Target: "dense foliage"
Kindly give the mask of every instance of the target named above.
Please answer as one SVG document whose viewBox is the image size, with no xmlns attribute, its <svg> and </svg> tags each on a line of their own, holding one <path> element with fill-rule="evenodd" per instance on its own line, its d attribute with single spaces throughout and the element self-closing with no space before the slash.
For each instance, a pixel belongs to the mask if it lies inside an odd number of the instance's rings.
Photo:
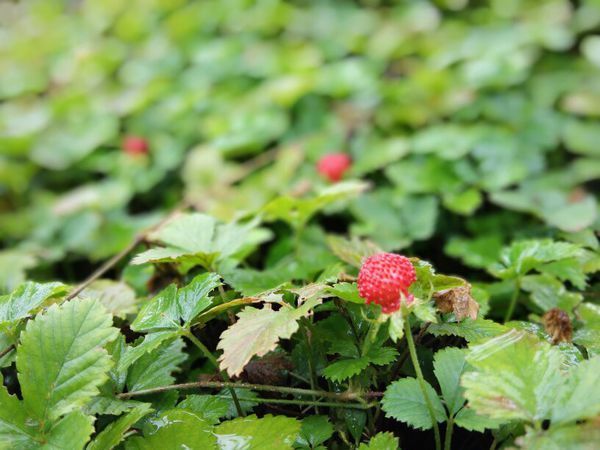
<svg viewBox="0 0 600 450">
<path fill-rule="evenodd" d="M 263 1 L 235 0 L 26 0 L 0 3 L 0 380 L 0 449 L 344 449 L 449 448 L 595 449 L 600 447 L 600 302 L 597 181 L 600 177 L 600 8 L 599 0 Z M 398 293 L 402 304 L 360 297 L 356 279 L 365 258 L 385 251 L 407 255 L 417 277 L 393 275 L 411 287 Z M 378 292 L 379 275 L 368 272 L 369 293 Z"/>
</svg>

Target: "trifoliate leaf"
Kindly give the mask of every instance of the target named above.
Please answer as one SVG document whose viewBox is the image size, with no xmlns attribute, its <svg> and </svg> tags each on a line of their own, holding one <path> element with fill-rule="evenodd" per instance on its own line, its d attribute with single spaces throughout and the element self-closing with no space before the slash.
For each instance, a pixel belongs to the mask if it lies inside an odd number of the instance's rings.
<svg viewBox="0 0 600 450">
<path fill-rule="evenodd" d="M 223 450 L 290 450 L 300 431 L 301 427 L 301 422 L 292 418 L 281 416 L 273 416 L 268 414 L 260 419 L 253 415 L 224 422 L 215 428 L 214 433 L 217 439 L 218 447 Z"/>
<path fill-rule="evenodd" d="M 214 424 L 218 423 L 220 418 L 226 416 L 229 408 L 229 404 L 228 400 L 216 396 L 208 395 L 189 395 L 177 405 L 177 408 L 182 408 L 193 412 L 201 417 L 210 424 Z"/>
<path fill-rule="evenodd" d="M 183 351 L 184 344 L 181 338 L 179 338 L 170 343 L 164 343 L 158 348 L 142 356 L 133 363 L 129 369 L 126 383 L 129 391 L 134 391 L 152 388 L 171 384 L 174 380 L 172 373 L 179 370 L 178 366 L 185 360 L 187 356 Z"/>
<path fill-rule="evenodd" d="M 209 293 L 221 284 L 219 276 L 214 273 L 205 273 L 197 276 L 185 287 L 178 289 L 175 284 L 171 284 L 143 306 L 131 326 L 134 331 L 142 331 L 160 329 L 177 329 L 183 326 L 187 326 L 197 315 L 211 306 L 212 302 Z"/>
<path fill-rule="evenodd" d="M 223 350 L 220 360 L 220 366 L 222 370 L 226 370 L 230 376 L 236 376 L 240 374 L 244 367 L 253 356 L 262 356 L 276 348 L 279 339 L 287 339 L 298 330 L 297 321 L 308 314 L 314 306 L 322 301 L 317 297 L 306 300 L 298 309 L 285 305 L 275 312 L 267 302 L 262 309 L 247 307 L 239 313 L 237 322 L 223 332 L 217 348 Z"/>
<path fill-rule="evenodd" d="M 300 432 L 294 444 L 294 448 L 305 449 L 314 449 L 323 444 L 333 435 L 334 429 L 327 416 L 317 415 L 312 415 L 303 419 Z"/>
<path fill-rule="evenodd" d="M 141 404 L 109 425 L 100 432 L 86 448 L 86 450 L 101 450 L 112 449 L 125 439 L 126 432 L 137 422 L 146 415 L 151 412 L 150 404 Z"/>
<path fill-rule="evenodd" d="M 400 449 L 399 439 L 390 432 L 381 432 L 372 437 L 368 443 L 361 443 L 357 450 L 396 450 Z"/>
<path fill-rule="evenodd" d="M 565 382 L 560 372 L 563 358 L 559 350 L 525 332 L 512 330 L 471 348 L 466 359 L 475 369 L 464 374 L 461 382 L 465 388 L 465 396 L 473 409 L 481 414 L 500 419 L 518 419 L 532 422 L 543 420 L 549 416 L 555 401 L 557 389 Z"/>
<path fill-rule="evenodd" d="M 46 313 L 37 316 L 35 320 L 29 322 L 21 337 L 21 344 L 18 349 L 17 358 L 17 367 L 25 405 L 29 413 L 42 423 L 55 419 L 86 404 L 98 391 L 98 387 L 108 378 L 107 373 L 111 365 L 111 358 L 102 346 L 117 337 L 117 330 L 112 327 L 112 317 L 97 301 L 83 300 L 68 302 L 60 306 L 55 305 L 49 308 Z"/>
<path fill-rule="evenodd" d="M 449 412 L 453 415 L 461 408 L 465 400 L 463 396 L 464 389 L 460 386 L 460 378 L 467 366 L 464 351 L 457 348 L 450 347 L 439 351 L 435 354 L 433 363 L 435 375 L 439 383 L 442 393 L 442 397 Z"/>
<path fill-rule="evenodd" d="M 180 449 L 199 450 L 203 450 L 216 448 L 217 441 L 214 435 L 212 426 L 202 418 L 190 411 L 183 409 L 173 409 L 162 413 L 160 416 L 150 422 L 144 431 L 144 437 L 136 436 L 128 439 L 125 444 L 126 450 L 150 450 L 174 448 Z"/>
<path fill-rule="evenodd" d="M 382 407 L 388 417 L 392 417 L 413 427 L 419 429 L 428 429 L 432 428 L 432 422 L 423 393 L 420 388 L 418 380 L 414 378 L 409 377 L 393 382 L 386 390 L 382 402 Z M 437 422 L 443 422 L 446 418 L 446 414 L 443 406 L 437 394 L 431 385 L 425 381 L 426 390 L 430 399 Z"/>
</svg>

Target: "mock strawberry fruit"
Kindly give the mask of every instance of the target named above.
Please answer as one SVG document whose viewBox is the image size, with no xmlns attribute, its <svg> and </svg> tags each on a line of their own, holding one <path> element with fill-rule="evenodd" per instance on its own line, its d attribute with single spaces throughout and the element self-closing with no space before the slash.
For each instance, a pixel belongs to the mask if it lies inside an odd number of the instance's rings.
<svg viewBox="0 0 600 450">
<path fill-rule="evenodd" d="M 412 301 L 412 295 L 408 294 L 408 289 L 416 279 L 416 273 L 414 268 L 409 259 L 401 255 L 390 253 L 379 253 L 365 259 L 361 267 L 358 277 L 358 287 L 359 295 L 366 300 L 367 304 L 373 303 L 381 305 L 384 313 L 391 313 L 397 311 L 400 307 L 401 299 L 403 295 L 408 301 Z"/>
<path fill-rule="evenodd" d="M 340 181 L 345 173 L 351 166 L 352 162 L 350 156 L 344 153 L 332 153 L 324 156 L 317 162 L 317 169 L 320 174 L 332 182 Z"/>
<path fill-rule="evenodd" d="M 137 136 L 127 136 L 123 142 L 123 149 L 127 154 L 132 155 L 143 155 L 148 153 L 148 144 L 147 140 L 141 137 Z"/>
</svg>

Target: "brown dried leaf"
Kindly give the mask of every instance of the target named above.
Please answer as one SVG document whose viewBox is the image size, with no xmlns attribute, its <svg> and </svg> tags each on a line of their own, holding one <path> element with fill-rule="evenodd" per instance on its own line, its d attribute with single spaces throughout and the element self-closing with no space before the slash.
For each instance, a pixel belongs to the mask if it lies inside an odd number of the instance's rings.
<svg viewBox="0 0 600 450">
<path fill-rule="evenodd" d="M 437 307 L 440 312 L 445 313 L 453 312 L 457 320 L 460 321 L 467 317 L 475 320 L 477 317 L 479 309 L 479 304 L 475 301 L 471 295 L 471 286 L 468 282 L 462 286 L 437 292 L 433 296 Z"/>
<path fill-rule="evenodd" d="M 546 332 L 551 336 L 553 345 L 561 342 L 571 342 L 573 334 L 572 324 L 568 315 L 566 312 L 558 308 L 552 308 L 543 315 L 543 322 Z"/>
<path fill-rule="evenodd" d="M 287 378 L 287 374 L 293 367 L 292 363 L 285 355 L 276 353 L 271 353 L 261 358 L 252 359 L 245 367 L 241 378 L 250 383 L 259 384 L 280 385 L 285 383 Z"/>
</svg>

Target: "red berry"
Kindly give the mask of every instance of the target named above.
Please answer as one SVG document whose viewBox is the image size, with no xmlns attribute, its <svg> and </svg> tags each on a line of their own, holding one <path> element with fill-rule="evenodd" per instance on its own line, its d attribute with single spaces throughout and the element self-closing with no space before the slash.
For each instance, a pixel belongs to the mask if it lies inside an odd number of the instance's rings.
<svg viewBox="0 0 600 450">
<path fill-rule="evenodd" d="M 137 136 L 126 136 L 123 142 L 123 149 L 127 154 L 132 155 L 142 155 L 148 153 L 148 142 L 144 138 Z"/>
<path fill-rule="evenodd" d="M 332 182 L 336 182 L 341 180 L 344 174 L 350 167 L 352 162 L 350 156 L 344 153 L 334 153 L 323 156 L 317 163 L 317 169 L 320 174 Z"/>
<path fill-rule="evenodd" d="M 414 268 L 409 259 L 401 255 L 390 253 L 379 253 L 365 259 L 361 267 L 358 277 L 358 290 L 361 297 L 365 299 L 367 304 L 373 303 L 381 305 L 384 313 L 391 313 L 397 311 L 400 307 L 400 302 L 402 294 L 406 297 L 407 301 L 412 301 L 412 295 L 408 294 L 408 289 L 416 279 L 416 273 Z"/>
</svg>

